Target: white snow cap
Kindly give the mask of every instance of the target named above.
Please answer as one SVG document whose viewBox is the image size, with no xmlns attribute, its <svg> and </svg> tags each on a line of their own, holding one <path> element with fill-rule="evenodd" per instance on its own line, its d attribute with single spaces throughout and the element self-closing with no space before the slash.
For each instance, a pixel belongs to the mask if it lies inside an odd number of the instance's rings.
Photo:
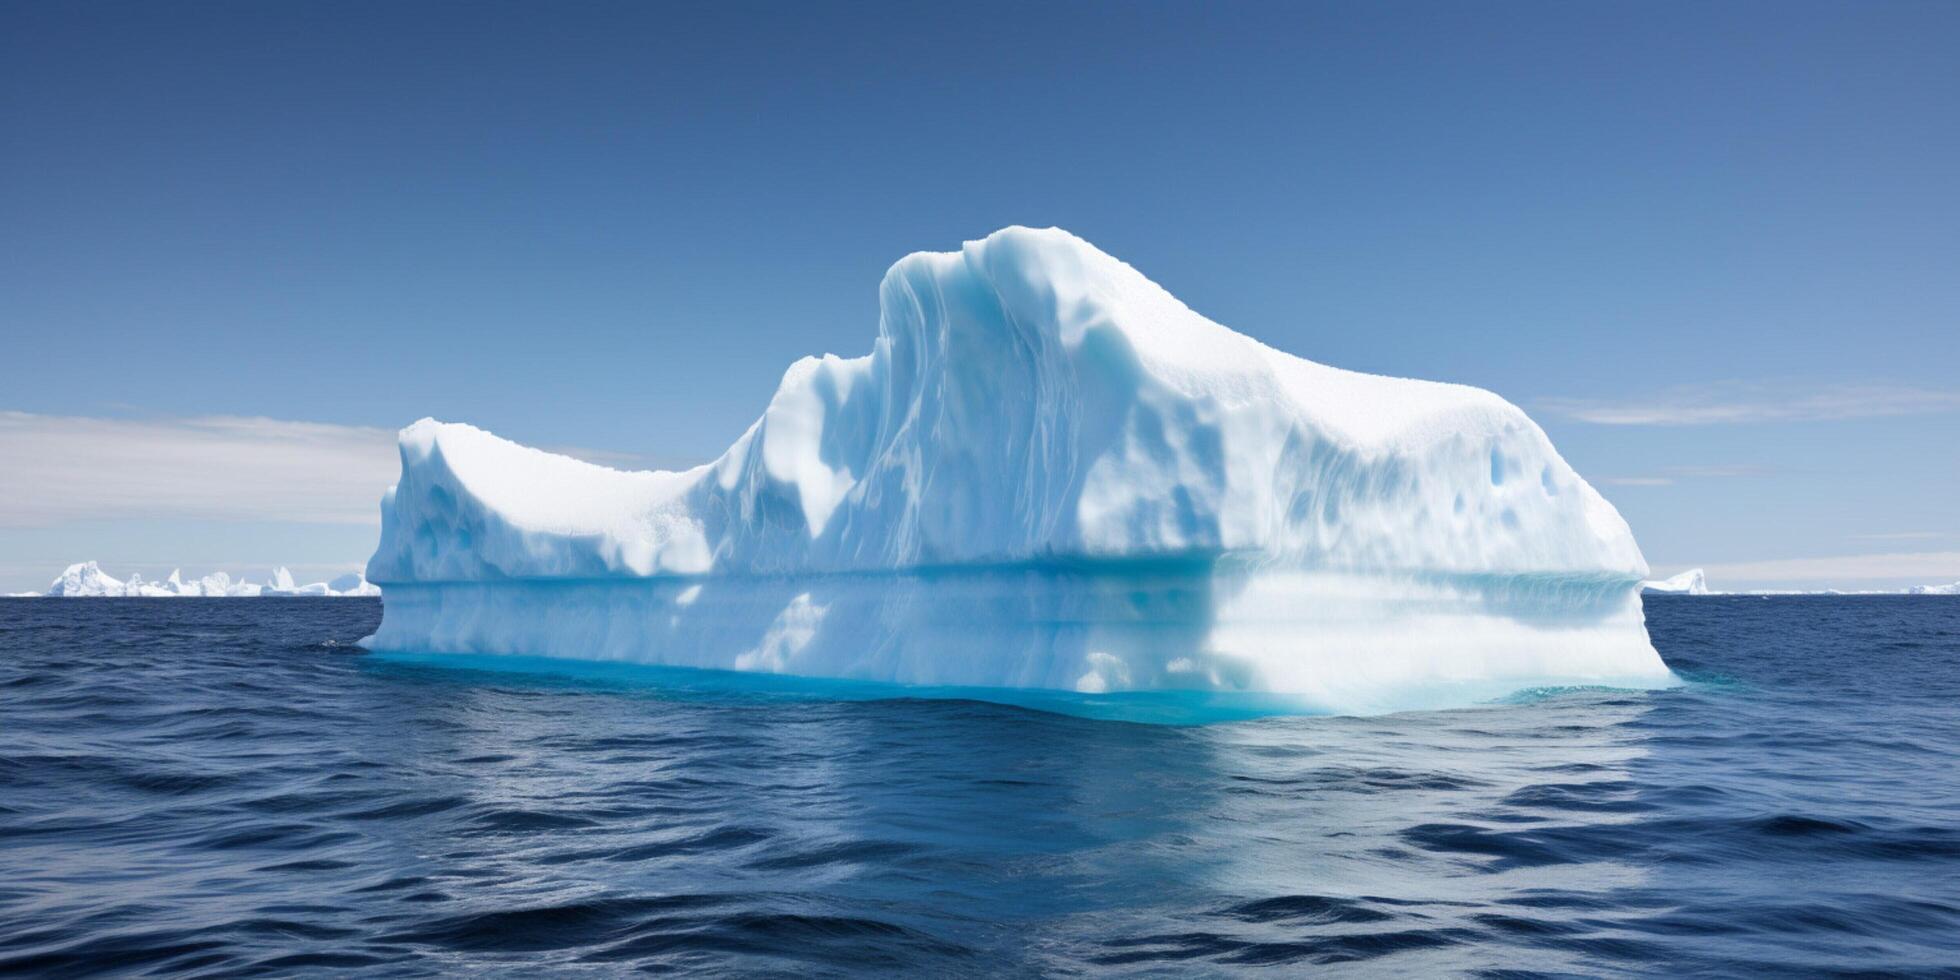
<svg viewBox="0 0 1960 980">
<path fill-rule="evenodd" d="M 1338 705 L 1369 700 L 1341 692 L 1405 690 L 1464 679 L 1669 678 L 1641 628 L 1637 592 L 1648 569 L 1622 517 L 1560 457 L 1536 423 L 1495 394 L 1466 386 L 1365 375 L 1303 360 L 1204 319 L 1140 273 L 1067 232 L 1014 227 L 947 253 L 916 253 L 896 263 L 882 281 L 877 339 L 864 357 L 807 357 L 791 365 L 762 416 L 715 462 L 683 472 L 623 472 L 516 445 L 467 425 L 422 420 L 401 432 L 402 479 L 383 499 L 383 534 L 366 572 L 389 596 L 375 647 L 578 655 L 900 681 L 1111 690 L 1173 686 L 1304 692 Z M 677 605 L 658 591 L 677 576 L 717 585 Z M 974 616 L 951 646 L 924 621 L 935 614 Z M 992 578 L 1009 567 L 1045 577 L 1032 593 Z M 1134 629 L 1154 617 L 1179 625 L 1154 642 Z M 914 607 L 901 597 L 924 574 L 938 577 Z M 641 583 L 640 601 L 606 583 Z M 788 580 L 786 595 L 752 583 Z"/>
</svg>

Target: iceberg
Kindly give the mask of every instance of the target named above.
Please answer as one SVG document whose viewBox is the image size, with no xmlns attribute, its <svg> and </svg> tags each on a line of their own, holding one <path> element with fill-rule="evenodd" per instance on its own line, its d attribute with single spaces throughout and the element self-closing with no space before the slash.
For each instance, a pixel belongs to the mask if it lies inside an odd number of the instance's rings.
<svg viewBox="0 0 1960 980">
<path fill-rule="evenodd" d="M 124 585 L 122 595 L 137 597 L 170 597 L 180 595 L 181 582 L 175 578 L 162 583 L 146 582 L 139 573 L 133 573 Z"/>
<path fill-rule="evenodd" d="M 1906 590 L 1906 594 L 1919 595 L 1960 595 L 1960 580 L 1950 584 L 1940 585 L 1928 585 L 1911 587 Z"/>
<path fill-rule="evenodd" d="M 270 581 L 260 589 L 259 594 L 263 596 L 336 596 L 344 594 L 364 594 L 358 591 L 344 593 L 336 590 L 330 583 L 312 583 L 304 585 L 296 585 L 290 570 L 283 566 L 276 568 Z M 333 580 L 337 582 L 345 582 L 348 577 L 342 576 Z M 365 583 L 355 583 L 355 588 L 359 589 Z"/>
<path fill-rule="evenodd" d="M 126 594 L 126 584 L 104 572 L 94 560 L 71 565 L 51 583 L 45 595 L 51 596 L 92 597 L 121 596 Z"/>
<path fill-rule="evenodd" d="M 261 586 L 243 580 L 233 581 L 227 573 L 220 571 L 202 577 L 198 582 L 187 585 L 179 582 L 179 594 L 189 596 L 218 597 L 257 597 L 263 590 Z M 177 572 L 173 572 L 173 580 L 178 578 Z"/>
<path fill-rule="evenodd" d="M 1560 457 L 1535 422 L 1497 395 L 1467 386 L 1359 374 L 1288 355 L 1200 316 L 1136 270 L 1062 230 L 1011 227 L 949 253 L 913 253 L 884 275 L 877 336 L 868 355 L 807 357 L 792 364 L 762 415 L 718 460 L 684 471 L 625 472 L 518 445 L 471 426 L 423 419 L 400 432 L 401 478 L 383 495 L 381 536 L 365 574 L 383 590 L 385 613 L 368 649 L 419 654 L 500 654 L 615 661 L 980 691 L 1051 689 L 1087 695 L 1164 690 L 1274 695 L 1302 711 L 1362 713 L 1467 703 L 1528 688 L 1579 684 L 1654 688 L 1674 681 L 1646 635 L 1639 593 L 1648 568 L 1624 519 Z"/>
<path fill-rule="evenodd" d="M 227 573 L 219 571 L 190 582 L 183 581 L 181 570 L 175 570 L 162 582 L 145 581 L 140 574 L 134 574 L 126 581 L 118 580 L 102 570 L 96 561 L 72 564 L 53 581 L 45 595 L 67 597 L 211 597 L 312 596 L 330 597 L 378 596 L 381 592 L 359 572 L 341 576 L 329 582 L 295 585 L 290 571 L 282 566 L 276 570 L 270 583 L 264 586 L 241 579 L 235 580 Z M 33 597 L 36 593 L 14 593 L 10 597 Z"/>
<path fill-rule="evenodd" d="M 1694 568 L 1662 580 L 1651 580 L 1642 583 L 1642 592 L 1653 594 L 1710 595 L 1703 569 Z"/>
<path fill-rule="evenodd" d="M 379 587 L 367 581 L 364 573 L 356 572 L 337 577 L 324 584 L 328 595 L 344 597 L 377 597 L 382 593 Z"/>
</svg>

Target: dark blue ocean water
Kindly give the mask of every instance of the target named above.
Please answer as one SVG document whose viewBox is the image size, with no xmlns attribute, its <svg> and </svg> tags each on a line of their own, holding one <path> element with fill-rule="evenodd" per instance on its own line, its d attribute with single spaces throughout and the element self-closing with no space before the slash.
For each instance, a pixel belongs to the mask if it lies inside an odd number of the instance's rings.
<svg viewBox="0 0 1960 980">
<path fill-rule="evenodd" d="M 1662 692 L 1558 691 L 1477 709 L 1369 718 L 1275 718 L 1191 727 L 1111 722 L 968 701 L 852 700 L 681 691 L 618 678 L 456 670 L 367 656 L 350 645 L 376 624 L 378 603 L 352 600 L 0 600 L 0 974 L 615 974 L 638 968 L 749 975 L 1204 975 L 1331 968 L 1356 973 L 1960 973 L 1960 598 L 1651 598 L 1651 635 L 1689 685 Z"/>
</svg>

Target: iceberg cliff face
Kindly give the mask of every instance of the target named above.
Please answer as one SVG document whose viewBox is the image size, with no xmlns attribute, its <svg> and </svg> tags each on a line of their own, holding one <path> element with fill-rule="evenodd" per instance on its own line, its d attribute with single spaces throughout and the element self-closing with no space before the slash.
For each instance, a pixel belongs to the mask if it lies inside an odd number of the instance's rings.
<svg viewBox="0 0 1960 980">
<path fill-rule="evenodd" d="M 1296 693 L 1307 707 L 1367 711 L 1558 682 L 1666 683 L 1669 675 L 1646 639 L 1636 595 L 1647 568 L 1623 519 L 1565 464 L 1533 421 L 1494 394 L 1463 386 L 1363 375 L 1296 359 L 1203 318 L 1128 266 L 1060 230 L 1006 229 L 954 253 L 912 254 L 886 273 L 874 350 L 861 358 L 807 358 L 792 365 L 762 417 L 716 462 L 684 472 L 625 473 L 515 445 L 468 426 L 421 421 L 401 433 L 402 479 L 383 499 L 383 535 L 366 573 L 387 599 L 375 649 L 571 656 L 926 684 L 1110 690 L 1184 688 Z"/>
</svg>

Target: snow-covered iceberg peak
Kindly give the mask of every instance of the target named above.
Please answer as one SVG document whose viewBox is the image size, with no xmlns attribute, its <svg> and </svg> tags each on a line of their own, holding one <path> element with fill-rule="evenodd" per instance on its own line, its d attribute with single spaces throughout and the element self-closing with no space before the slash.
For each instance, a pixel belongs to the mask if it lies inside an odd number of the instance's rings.
<svg viewBox="0 0 1960 980">
<path fill-rule="evenodd" d="M 1623 519 L 1562 460 L 1533 421 L 1496 395 L 1465 386 L 1361 375 L 1290 356 L 1203 318 L 1128 266 L 1064 231 L 1007 228 L 954 253 L 915 253 L 893 266 L 881 284 L 879 334 L 867 356 L 806 358 L 792 365 L 760 419 L 716 462 L 685 472 L 625 473 L 511 444 L 472 427 L 422 420 L 402 432 L 402 480 L 383 500 L 383 536 L 367 570 L 388 600 L 376 648 L 585 656 L 915 683 L 1106 690 L 1192 686 L 1292 693 L 1340 711 L 1404 705 L 1413 691 L 1486 689 L 1569 680 L 1660 683 L 1669 676 L 1645 637 L 1636 594 L 1647 568 Z"/>
<path fill-rule="evenodd" d="M 271 584 L 261 586 L 241 579 L 234 581 L 228 573 L 220 571 L 188 583 L 183 580 L 181 570 L 175 570 L 162 582 L 146 581 L 140 573 L 132 573 L 127 582 L 118 580 L 101 569 L 97 562 L 89 561 L 71 565 L 51 583 L 46 595 L 66 597 L 166 598 L 175 597 L 243 597 L 272 596 L 372 597 L 380 594 L 379 588 L 367 582 L 359 572 L 336 577 L 332 582 L 295 585 L 290 571 L 283 566 L 276 569 Z M 18 593 L 14 596 L 32 596 L 36 593 Z"/>
<path fill-rule="evenodd" d="M 126 584 L 104 572 L 94 560 L 69 565 L 50 585 L 46 594 L 52 596 L 91 597 L 113 597 L 125 595 Z"/>
</svg>

